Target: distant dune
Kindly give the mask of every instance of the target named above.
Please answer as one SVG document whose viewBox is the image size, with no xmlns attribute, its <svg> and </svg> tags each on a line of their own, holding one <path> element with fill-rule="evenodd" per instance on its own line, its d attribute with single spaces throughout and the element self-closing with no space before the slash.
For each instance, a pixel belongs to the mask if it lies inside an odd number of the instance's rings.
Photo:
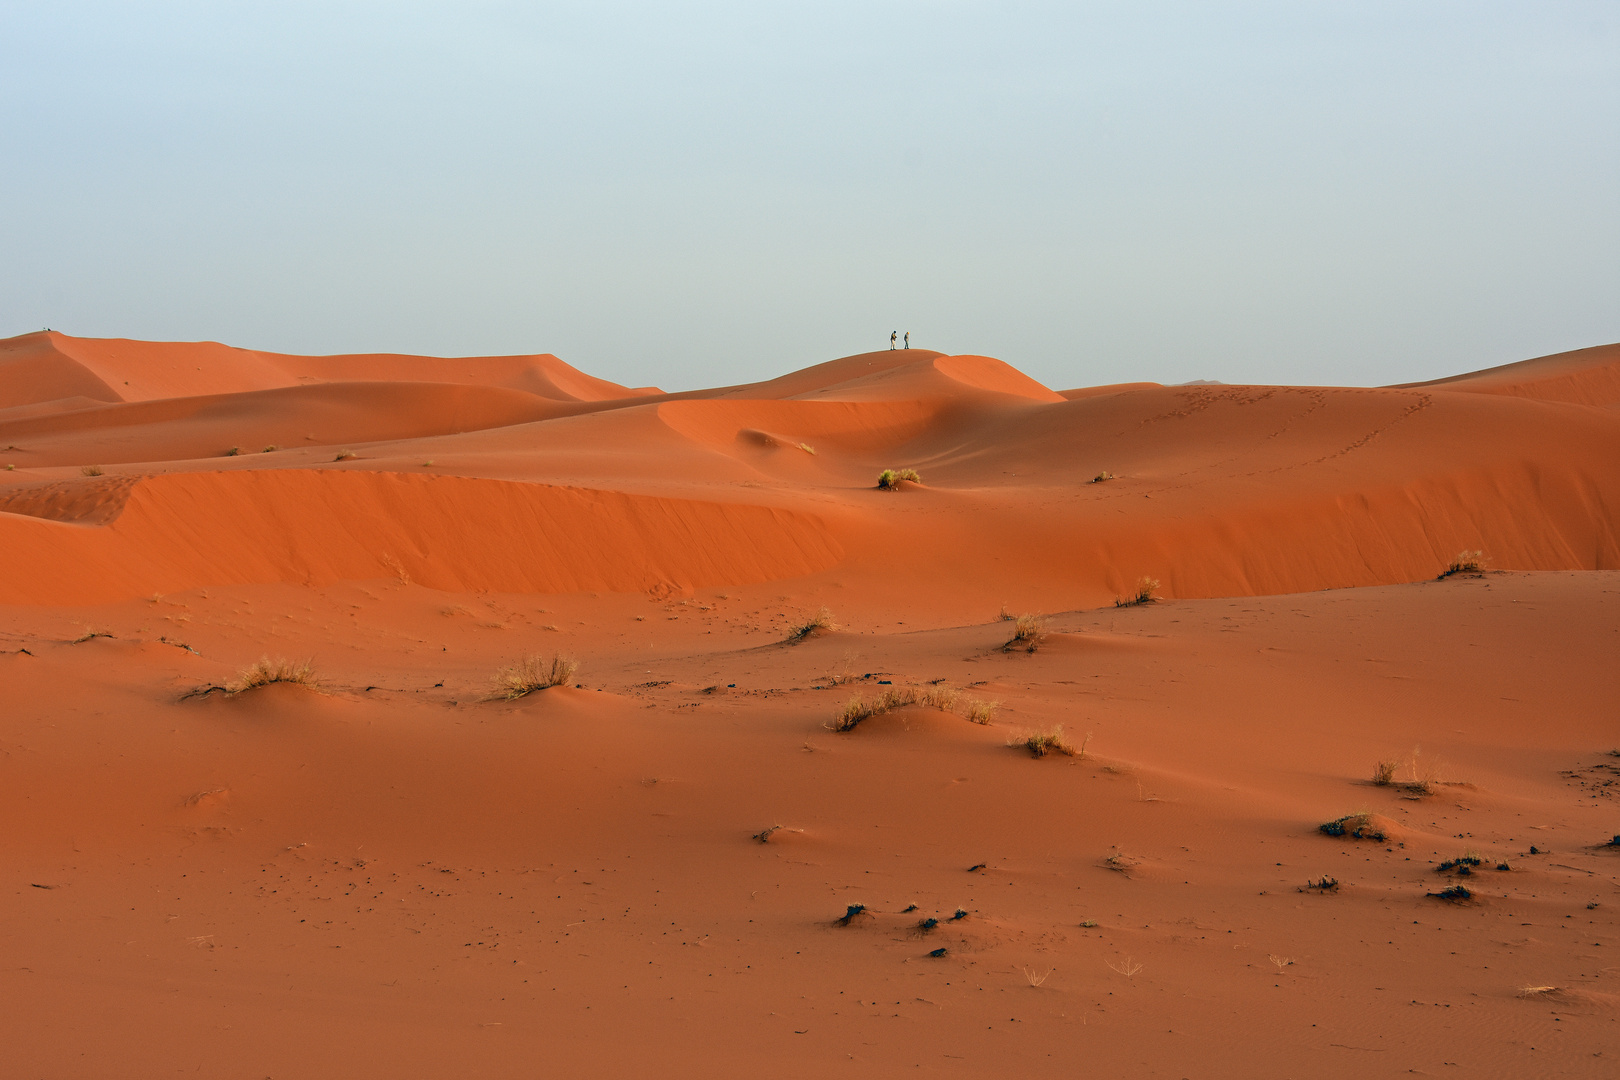
<svg viewBox="0 0 1620 1080">
<path fill-rule="evenodd" d="M 1620 568 L 1612 508 L 1620 503 L 1620 345 L 1590 349 L 1421 385 L 1373 388 L 1132 385 L 1057 394 L 995 358 L 894 350 L 848 357 L 756 384 L 672 395 L 635 391 L 582 374 L 551 355 L 450 359 L 398 356 L 289 357 L 201 344 L 84 340 L 44 332 L 0 343 L 0 442 L 11 471 L 0 488 L 0 543 L 25 556 L 0 569 L 0 602 L 94 602 L 229 582 L 328 581 L 376 576 L 384 553 L 404 561 L 416 581 L 517 592 L 577 587 L 633 590 L 655 583 L 680 590 L 831 570 L 905 589 L 950 572 L 960 583 L 951 602 L 967 605 L 1038 586 L 1063 607 L 1100 602 L 1143 574 L 1159 578 L 1168 597 L 1247 595 L 1423 580 L 1459 549 L 1488 549 L 1498 569 Z M 656 519 L 672 505 L 714 507 L 651 546 L 584 544 L 561 577 L 525 568 L 554 562 L 553 535 L 612 530 L 592 499 L 558 502 L 555 489 L 612 494 L 619 513 Z M 549 529 L 480 527 L 474 544 L 459 542 L 446 524 L 480 505 L 509 523 L 542 504 Z M 812 560 L 761 558 L 753 520 L 784 522 L 818 554 Z M 901 503 L 872 490 L 878 471 L 891 465 L 920 469 L 925 483 Z M 95 514 L 51 510 L 103 500 Z"/>
</svg>

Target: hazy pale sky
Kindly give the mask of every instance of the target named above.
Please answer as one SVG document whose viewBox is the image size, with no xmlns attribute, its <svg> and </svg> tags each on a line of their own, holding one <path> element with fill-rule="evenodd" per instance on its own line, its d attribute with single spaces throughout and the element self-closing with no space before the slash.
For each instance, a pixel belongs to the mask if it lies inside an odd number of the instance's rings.
<svg viewBox="0 0 1620 1080">
<path fill-rule="evenodd" d="M 605 379 L 683 389 L 759 378 L 886 344 L 890 330 L 910 330 L 918 347 L 997 355 L 1055 388 L 1132 380 L 1368 384 L 1422 379 L 1620 339 L 1620 2 L 1149 2 L 487 3 L 0 3 L 0 336 L 48 327 L 79 335 L 204 340 L 288 352 L 552 353 Z"/>
</svg>

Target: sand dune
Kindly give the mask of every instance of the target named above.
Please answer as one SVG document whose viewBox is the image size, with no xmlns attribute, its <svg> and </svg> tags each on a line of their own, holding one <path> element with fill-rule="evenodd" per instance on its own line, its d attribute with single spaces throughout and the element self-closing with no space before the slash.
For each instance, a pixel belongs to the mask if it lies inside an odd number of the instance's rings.
<svg viewBox="0 0 1620 1080">
<path fill-rule="evenodd" d="M 1124 385 L 1052 391 L 999 359 L 902 349 L 850 356 L 752 384 L 670 394 L 597 380 L 552 357 L 285 356 L 213 345 L 84 340 L 46 332 L 0 344 L 0 835 L 6 854 L 0 906 L 0 1034 L 17 1075 L 500 1076 L 563 1075 L 1362 1075 L 1609 1076 L 1616 1014 L 1620 701 L 1620 346 L 1603 346 L 1422 384 L 1376 388 Z M 498 699 L 494 676 L 527 654 L 579 658 L 565 684 Z M 315 682 L 231 690 L 261 656 L 308 660 Z M 902 701 L 839 733 L 833 718 L 902 691 Z M 1019 741 L 1058 729 L 1074 751 L 1035 757 Z M 1462 551 L 1482 551 L 1486 569 L 1435 580 Z M 922 481 L 878 490 L 887 468 L 918 470 Z M 1158 601 L 1116 608 L 1147 576 Z"/>
</svg>

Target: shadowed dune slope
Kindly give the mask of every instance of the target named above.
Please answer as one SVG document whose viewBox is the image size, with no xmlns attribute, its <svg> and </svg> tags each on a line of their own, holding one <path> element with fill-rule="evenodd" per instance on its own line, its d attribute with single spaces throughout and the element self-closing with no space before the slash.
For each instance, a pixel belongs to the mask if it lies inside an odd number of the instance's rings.
<svg viewBox="0 0 1620 1080">
<path fill-rule="evenodd" d="M 131 488 L 102 484 L 103 500 L 121 504 L 102 514 L 60 496 L 50 506 L 37 499 L 0 516 L 0 533 L 10 556 L 0 574 L 0 596 L 13 603 L 95 602 L 211 584 L 282 581 L 319 585 L 347 579 L 397 578 L 451 592 L 501 588 L 525 592 L 644 591 L 658 595 L 719 583 L 747 583 L 806 575 L 837 563 L 842 551 L 812 516 L 766 507 L 632 496 L 616 493 L 485 480 L 337 470 L 274 470 L 173 474 L 144 480 Z M 111 519 L 99 528 L 23 514 L 56 511 L 73 521 Z"/>
</svg>

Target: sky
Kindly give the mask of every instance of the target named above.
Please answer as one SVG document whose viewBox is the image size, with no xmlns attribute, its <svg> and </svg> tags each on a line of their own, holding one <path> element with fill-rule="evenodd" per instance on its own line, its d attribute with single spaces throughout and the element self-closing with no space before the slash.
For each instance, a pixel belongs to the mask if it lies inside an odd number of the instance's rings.
<svg viewBox="0 0 1620 1080">
<path fill-rule="evenodd" d="M 909 331 L 916 347 L 997 356 L 1056 389 L 1136 380 L 1368 385 L 1427 379 L 1620 339 L 1620 3 L 1598 2 L 1020 2 L 460 3 L 0 2 L 0 337 L 48 327 L 78 336 L 213 341 L 282 352 L 551 353 L 603 379 L 675 390 L 750 381 L 888 344 L 890 330 Z"/>
</svg>

